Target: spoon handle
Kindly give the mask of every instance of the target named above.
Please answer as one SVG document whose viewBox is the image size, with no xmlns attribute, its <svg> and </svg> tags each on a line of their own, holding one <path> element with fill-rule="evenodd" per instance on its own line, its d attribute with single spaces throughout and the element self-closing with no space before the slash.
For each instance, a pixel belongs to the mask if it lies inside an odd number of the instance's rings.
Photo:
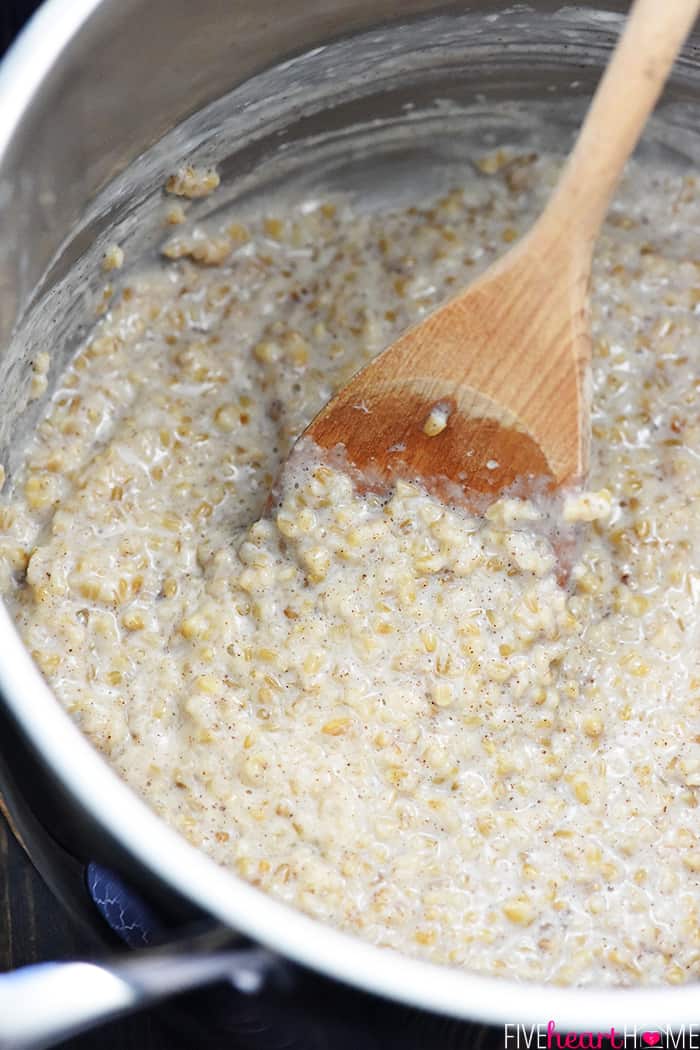
<svg viewBox="0 0 700 1050">
<path fill-rule="evenodd" d="M 700 10 L 700 0 L 635 0 L 613 56 L 599 84 L 574 148 L 563 171 L 559 184 L 537 226 L 541 231 L 553 234 L 566 242 L 562 249 L 570 252 L 571 238 L 575 238 L 586 251 L 584 262 L 586 266 L 618 180 L 660 95 L 674 61 Z"/>
</svg>

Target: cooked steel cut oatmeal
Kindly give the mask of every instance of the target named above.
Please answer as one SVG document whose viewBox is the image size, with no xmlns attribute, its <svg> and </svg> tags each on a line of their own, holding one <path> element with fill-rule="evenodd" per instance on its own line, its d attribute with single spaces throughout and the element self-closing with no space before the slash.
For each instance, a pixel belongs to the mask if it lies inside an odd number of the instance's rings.
<svg viewBox="0 0 700 1050">
<path fill-rule="evenodd" d="M 224 865 L 276 896 L 374 942 L 441 962 L 495 974 L 578 983 L 682 982 L 700 975 L 700 844 L 697 809 L 700 780 L 700 465 L 700 255 L 697 238 L 700 202 L 694 179 L 663 168 L 632 166 L 600 242 L 594 271 L 594 435 L 590 491 L 557 511 L 581 528 L 581 549 L 567 591 L 557 584 L 555 559 L 534 504 L 503 499 L 478 521 L 401 483 L 388 501 L 357 495 L 344 474 L 310 464 L 289 478 L 278 510 L 260 519 L 270 484 L 296 435 L 357 367 L 480 270 L 528 226 L 555 177 L 556 159 L 500 153 L 480 160 L 474 179 L 420 208 L 366 215 L 349 201 L 305 201 L 206 231 L 184 227 L 168 208 L 167 268 L 132 280 L 69 368 L 0 511 L 2 584 L 25 641 L 66 707 L 93 742 L 161 815 Z"/>
</svg>

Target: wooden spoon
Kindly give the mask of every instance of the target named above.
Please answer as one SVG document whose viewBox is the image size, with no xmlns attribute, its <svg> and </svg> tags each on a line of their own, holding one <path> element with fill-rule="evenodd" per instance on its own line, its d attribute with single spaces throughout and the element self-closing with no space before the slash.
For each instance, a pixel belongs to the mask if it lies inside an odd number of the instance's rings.
<svg viewBox="0 0 700 1050">
<path fill-rule="evenodd" d="M 594 244 L 616 184 L 661 91 L 674 60 L 700 8 L 700 0 L 637 0 L 609 65 L 599 85 L 576 144 L 547 207 L 531 231 L 466 290 L 409 330 L 361 371 L 320 412 L 303 435 L 335 461 L 349 468 L 364 489 L 383 490 L 397 478 L 418 480 L 443 500 L 463 494 L 469 507 L 480 512 L 506 488 L 520 495 L 584 481 L 588 470 L 590 405 L 588 291 Z"/>
</svg>

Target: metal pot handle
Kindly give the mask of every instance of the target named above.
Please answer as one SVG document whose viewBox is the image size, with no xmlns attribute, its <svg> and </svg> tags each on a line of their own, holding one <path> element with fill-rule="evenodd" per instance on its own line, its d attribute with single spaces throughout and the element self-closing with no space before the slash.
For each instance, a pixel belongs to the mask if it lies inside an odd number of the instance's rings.
<svg viewBox="0 0 700 1050">
<path fill-rule="evenodd" d="M 241 994 L 252 995 L 273 983 L 289 985 L 289 973 L 280 958 L 260 947 L 210 952 L 212 936 L 210 931 L 200 938 L 190 938 L 162 949 L 150 949 L 108 962 L 52 962 L 30 965 L 0 976 L 0 1050 L 42 1050 L 84 1030 L 120 1015 L 139 1009 L 175 994 L 220 980 L 228 980 Z M 202 941 L 198 953 L 196 940 Z"/>
</svg>

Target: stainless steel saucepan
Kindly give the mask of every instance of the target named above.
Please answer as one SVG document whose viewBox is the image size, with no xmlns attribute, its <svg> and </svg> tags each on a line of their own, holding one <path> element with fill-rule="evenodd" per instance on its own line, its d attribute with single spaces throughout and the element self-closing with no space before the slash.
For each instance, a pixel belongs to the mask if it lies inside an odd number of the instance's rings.
<svg viewBox="0 0 700 1050">
<path fill-rule="evenodd" d="M 500 139 L 525 142 L 534 114 L 552 113 L 545 125 L 563 151 L 614 43 L 626 3 L 605 0 L 601 6 L 543 0 L 529 4 L 425 0 L 48 0 L 0 67 L 0 459 L 10 479 L 47 399 L 29 400 L 30 362 L 38 347 L 52 351 L 49 396 L 63 367 L 90 327 L 104 284 L 98 258 L 113 239 L 125 247 L 128 265 L 153 255 L 162 233 L 157 216 L 164 177 L 188 157 L 219 165 L 223 189 L 198 210 L 261 193 L 288 178 L 314 189 L 326 185 L 360 191 L 370 200 L 410 194 L 429 184 L 438 169 Z M 452 1017 L 497 1023 L 543 1024 L 555 1017 L 558 1029 L 609 1030 L 610 1026 L 674 1027 L 697 1020 L 700 987 L 578 989 L 517 983 L 435 966 L 383 950 L 324 925 L 270 898 L 210 861 L 157 818 L 111 770 L 65 714 L 22 643 L 5 609 L 0 607 L 0 780 L 7 805 L 48 882 L 59 878 L 40 844 L 40 827 L 78 864 L 92 857 L 110 866 L 175 917 L 207 916 L 274 954 L 355 987 Z M 685 51 L 642 148 L 700 160 L 700 55 L 694 39 Z M 11 1012 L 31 1009 L 32 993 L 26 983 Z M 0 978 L 0 1003 L 16 981 L 10 974 Z"/>
</svg>

